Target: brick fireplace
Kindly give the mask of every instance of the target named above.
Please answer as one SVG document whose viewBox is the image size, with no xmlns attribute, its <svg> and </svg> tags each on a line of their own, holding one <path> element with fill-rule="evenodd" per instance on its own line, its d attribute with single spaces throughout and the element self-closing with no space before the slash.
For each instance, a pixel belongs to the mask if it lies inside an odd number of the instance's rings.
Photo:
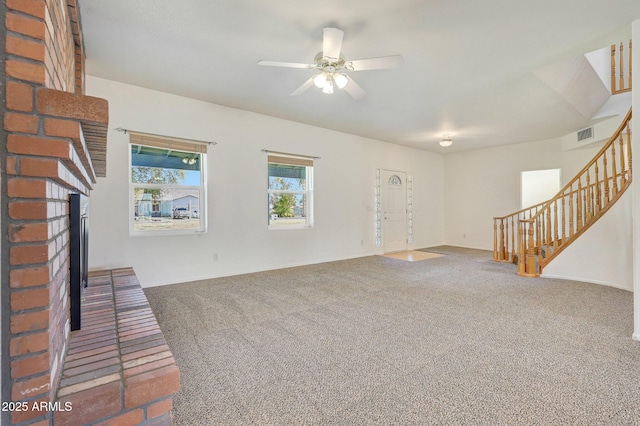
<svg viewBox="0 0 640 426">
<path fill-rule="evenodd" d="M 2 336 L 2 402 L 14 404 L 1 412 L 0 424 L 53 424 L 60 381 L 71 338 L 69 306 L 69 193 L 89 194 L 98 177 L 106 177 L 106 138 L 108 122 L 108 104 L 106 100 L 84 95 L 84 51 L 77 0 L 3 0 L 0 4 L 5 19 L 0 38 L 5 66 L 0 74 L 0 84 L 4 91 L 1 161 L 1 206 L 0 225 L 2 240 L 0 252 Z M 31 409 L 36 405 L 44 408 L 40 410 Z M 162 406 L 170 407 L 170 400 Z"/>
</svg>

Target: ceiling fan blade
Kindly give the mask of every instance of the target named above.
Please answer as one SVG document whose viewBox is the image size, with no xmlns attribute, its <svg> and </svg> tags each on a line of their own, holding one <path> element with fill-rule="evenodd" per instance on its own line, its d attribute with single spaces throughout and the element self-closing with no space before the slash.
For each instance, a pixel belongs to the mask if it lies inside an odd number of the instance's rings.
<svg viewBox="0 0 640 426">
<path fill-rule="evenodd" d="M 270 61 L 260 60 L 257 65 L 265 66 L 280 67 L 295 68 L 310 69 L 315 68 L 315 64 L 308 64 L 298 63 L 284 62 Z"/>
<path fill-rule="evenodd" d="M 313 78 L 314 77 L 311 77 L 289 95 L 290 96 L 296 96 L 304 92 L 314 85 Z"/>
<path fill-rule="evenodd" d="M 390 56 L 349 61 L 345 64 L 345 68 L 352 71 L 374 70 L 379 69 L 387 69 L 399 67 L 403 65 L 404 61 L 401 55 L 394 55 Z"/>
<path fill-rule="evenodd" d="M 328 27 L 323 29 L 323 57 L 328 57 L 336 60 L 340 58 L 341 47 L 344 33 L 342 30 L 335 28 Z"/>
<path fill-rule="evenodd" d="M 360 99 L 366 95 L 366 92 L 352 79 L 348 76 L 347 75 L 348 81 L 348 83 L 344 86 L 344 90 L 348 93 L 355 99 Z"/>
</svg>

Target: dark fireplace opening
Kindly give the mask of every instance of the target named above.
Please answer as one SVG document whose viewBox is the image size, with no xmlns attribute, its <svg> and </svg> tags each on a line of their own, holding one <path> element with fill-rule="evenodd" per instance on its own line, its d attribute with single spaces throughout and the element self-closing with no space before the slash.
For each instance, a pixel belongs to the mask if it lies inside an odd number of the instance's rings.
<svg viewBox="0 0 640 426">
<path fill-rule="evenodd" d="M 70 319 L 71 331 L 81 329 L 81 315 L 82 293 L 83 288 L 87 287 L 88 273 L 88 238 L 89 198 L 81 194 L 70 194 L 69 222 L 70 238 Z"/>
</svg>

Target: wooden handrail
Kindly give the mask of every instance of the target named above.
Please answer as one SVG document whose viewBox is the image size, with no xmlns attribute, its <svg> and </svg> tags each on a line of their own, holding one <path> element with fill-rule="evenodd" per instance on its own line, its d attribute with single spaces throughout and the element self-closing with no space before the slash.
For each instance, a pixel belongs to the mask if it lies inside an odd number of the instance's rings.
<svg viewBox="0 0 640 426">
<path fill-rule="evenodd" d="M 627 92 L 632 90 L 632 42 L 630 39 L 628 46 L 628 53 L 626 56 L 629 68 L 625 69 L 624 64 L 625 52 L 623 43 L 620 43 L 618 51 L 615 44 L 611 45 L 611 89 L 612 95 L 620 93 Z M 616 68 L 619 63 L 619 66 L 616 73 Z"/>
<path fill-rule="evenodd" d="M 545 201 L 535 205 L 525 208 L 509 214 L 505 216 L 494 217 L 493 219 L 505 219 L 512 216 L 527 212 L 531 210 L 539 207 L 543 207 L 549 201 Z"/>
<path fill-rule="evenodd" d="M 519 219 L 517 230 L 517 248 L 518 274 L 525 276 L 538 276 L 545 266 L 566 247 L 594 223 L 611 207 L 630 185 L 632 176 L 631 129 L 631 121 L 632 113 L 631 108 L 615 133 L 587 165 L 550 200 L 531 217 Z"/>
</svg>

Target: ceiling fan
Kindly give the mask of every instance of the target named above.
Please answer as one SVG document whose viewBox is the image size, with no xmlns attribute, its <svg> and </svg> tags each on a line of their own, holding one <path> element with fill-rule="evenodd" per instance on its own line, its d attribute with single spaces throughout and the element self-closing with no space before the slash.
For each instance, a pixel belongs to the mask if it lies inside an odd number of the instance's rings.
<svg viewBox="0 0 640 426">
<path fill-rule="evenodd" d="M 403 64 L 403 59 L 401 55 L 395 55 L 373 58 L 348 61 L 341 55 L 342 43 L 344 32 L 337 28 L 328 27 L 323 29 L 323 49 L 315 56 L 314 62 L 310 64 L 259 60 L 257 65 L 292 68 L 315 69 L 321 72 L 313 76 L 292 92 L 290 96 L 297 96 L 315 85 L 326 94 L 332 94 L 335 86 L 344 90 L 357 100 L 365 96 L 365 92 L 346 72 L 396 68 Z"/>
</svg>

